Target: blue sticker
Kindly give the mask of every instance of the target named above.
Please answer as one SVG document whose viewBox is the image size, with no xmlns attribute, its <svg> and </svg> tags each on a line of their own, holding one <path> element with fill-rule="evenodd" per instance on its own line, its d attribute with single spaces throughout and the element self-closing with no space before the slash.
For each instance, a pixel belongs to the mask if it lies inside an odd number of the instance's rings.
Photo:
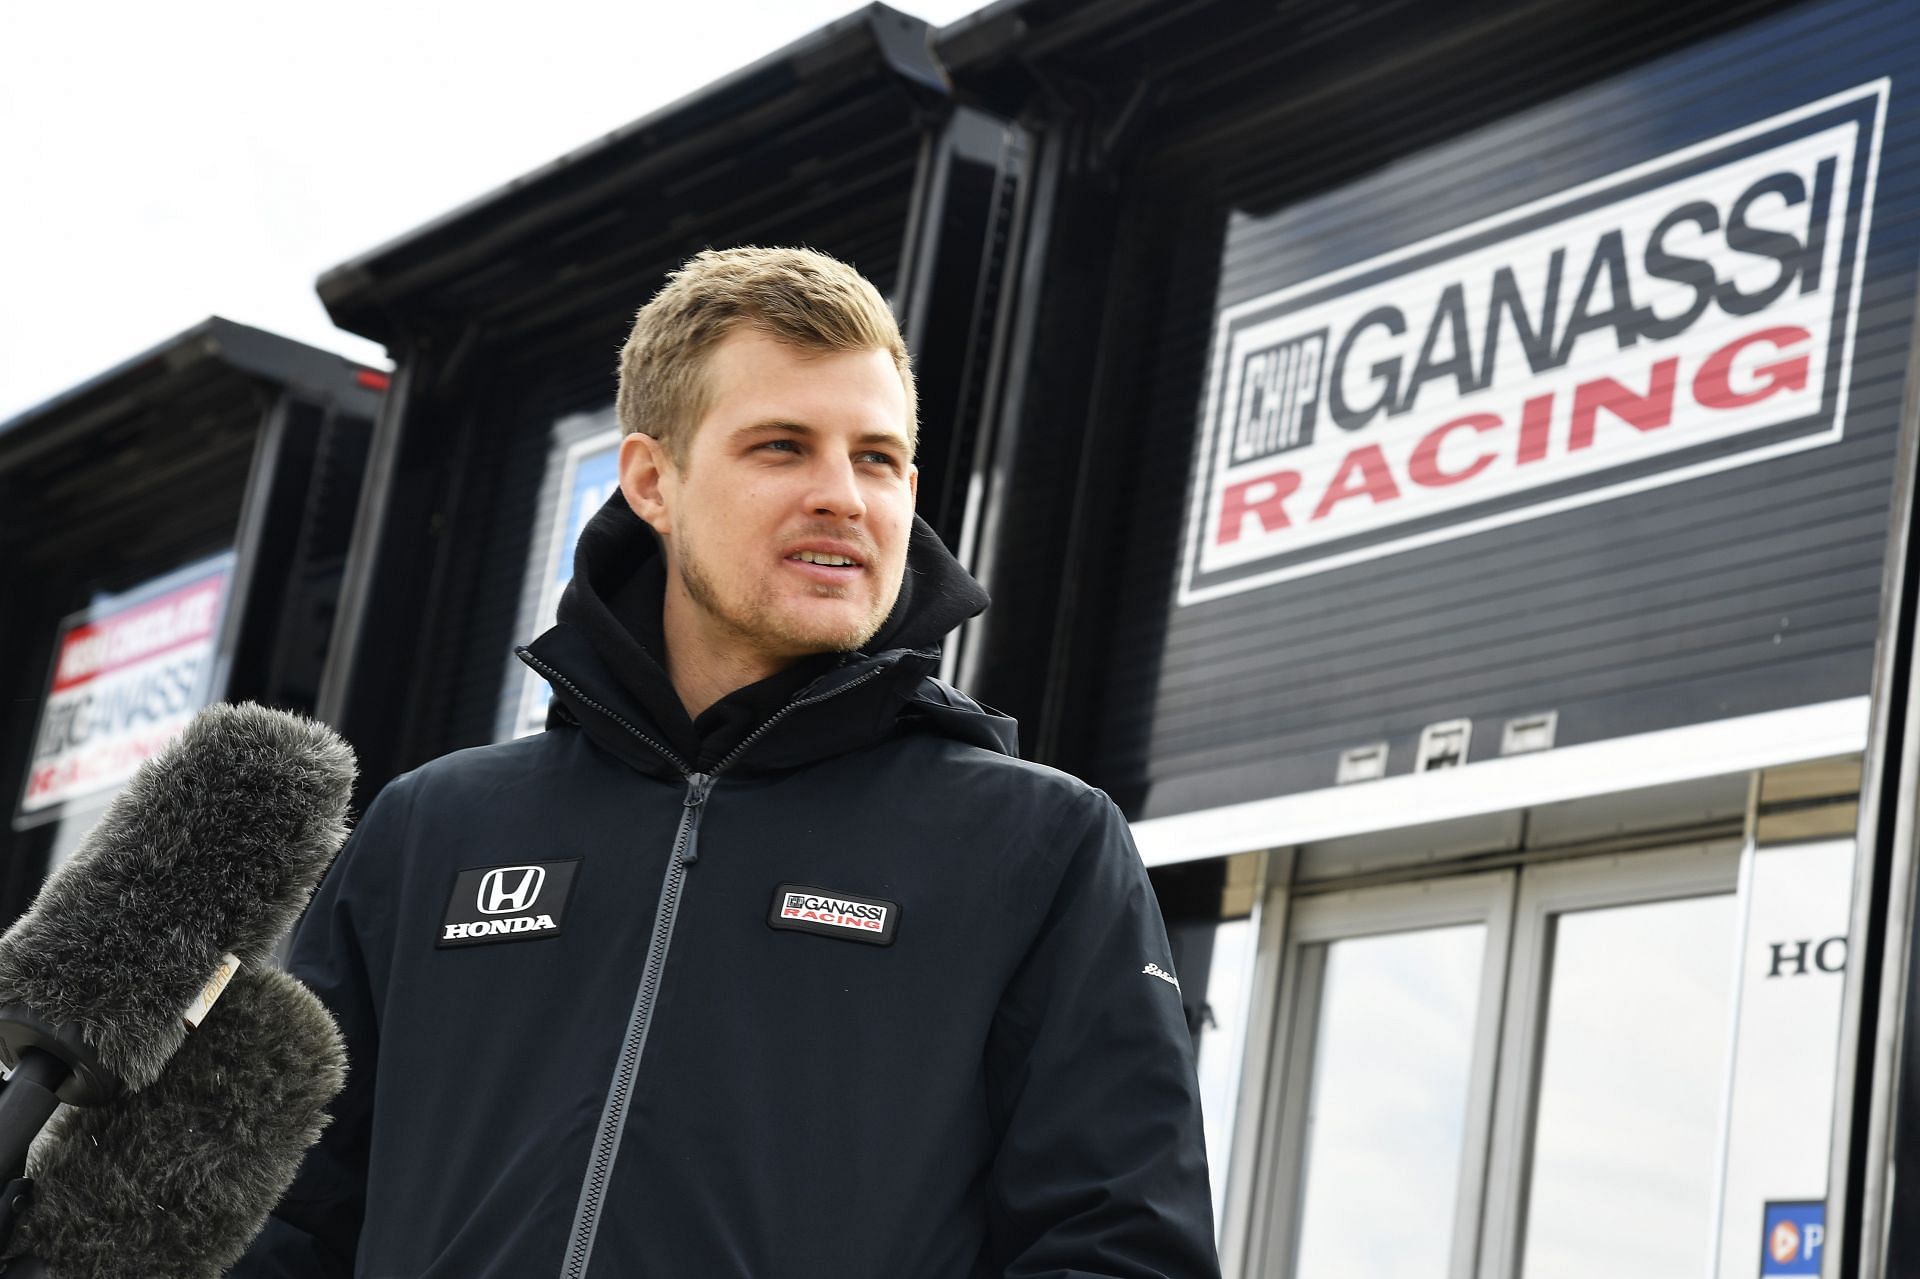
<svg viewBox="0 0 1920 1279">
<path fill-rule="evenodd" d="M 1764 1279 L 1773 1276 L 1819 1275 L 1823 1257 L 1825 1240 L 1823 1201 L 1796 1201 L 1792 1202 L 1768 1202 L 1765 1207 L 1760 1276 Z"/>
</svg>

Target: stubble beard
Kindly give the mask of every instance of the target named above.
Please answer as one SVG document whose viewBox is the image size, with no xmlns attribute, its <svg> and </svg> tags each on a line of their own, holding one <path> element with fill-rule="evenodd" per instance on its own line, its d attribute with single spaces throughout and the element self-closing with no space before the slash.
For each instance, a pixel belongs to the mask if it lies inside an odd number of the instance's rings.
<svg viewBox="0 0 1920 1279">
<path fill-rule="evenodd" d="M 778 606 L 770 590 L 760 589 L 736 608 L 730 607 L 690 546 L 683 547 L 672 563 L 690 600 L 725 629 L 760 650 L 794 658 L 822 652 L 850 652 L 860 648 L 877 635 L 896 599 L 877 599 L 871 614 L 850 626 L 801 625 Z M 813 586 L 814 594 L 834 598 L 833 587 Z"/>
</svg>

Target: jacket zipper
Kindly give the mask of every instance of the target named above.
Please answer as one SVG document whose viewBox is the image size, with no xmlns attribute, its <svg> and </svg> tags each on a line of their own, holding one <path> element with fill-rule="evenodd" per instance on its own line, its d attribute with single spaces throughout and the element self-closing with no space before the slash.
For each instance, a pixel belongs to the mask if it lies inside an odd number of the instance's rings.
<svg viewBox="0 0 1920 1279">
<path fill-rule="evenodd" d="M 592 1254 L 605 1193 L 612 1174 L 630 1104 L 633 1084 L 650 1026 L 688 868 L 698 859 L 698 829 L 714 780 L 750 746 L 794 710 L 822 702 L 870 681 L 887 668 L 876 668 L 828 692 L 788 703 L 740 742 L 708 773 L 691 772 L 676 756 L 619 715 L 588 697 L 570 681 L 522 648 L 518 655 L 551 681 L 562 685 L 583 703 L 608 716 L 662 756 L 683 774 L 688 786 L 673 849 L 663 881 L 645 965 L 596 1136 L 563 1262 L 562 1279 L 584 1279 Z"/>
<path fill-rule="evenodd" d="M 588 696 L 572 681 L 532 654 L 527 646 L 520 646 L 514 651 L 523 661 L 551 683 L 563 686 L 583 703 L 598 711 L 626 730 L 661 756 L 684 776 L 691 776 L 691 770 L 670 750 L 614 711 Z"/>
</svg>

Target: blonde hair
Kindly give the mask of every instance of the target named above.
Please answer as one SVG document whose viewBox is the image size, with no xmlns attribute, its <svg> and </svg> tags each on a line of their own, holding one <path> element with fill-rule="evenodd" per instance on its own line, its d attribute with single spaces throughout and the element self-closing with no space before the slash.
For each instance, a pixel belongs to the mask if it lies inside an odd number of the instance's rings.
<svg viewBox="0 0 1920 1279">
<path fill-rule="evenodd" d="M 910 358 L 896 319 L 879 291 L 853 268 L 825 254 L 802 248 L 743 247 L 701 252 L 683 265 L 639 312 L 620 356 L 617 412 L 623 435 L 641 431 L 660 441 L 677 464 L 684 465 L 690 436 L 709 405 L 705 373 L 709 349 L 736 329 L 748 325 L 781 342 L 815 352 L 880 349 L 892 356 L 904 385 L 908 409 L 907 434 L 910 447 L 917 443 L 917 396 Z"/>
</svg>

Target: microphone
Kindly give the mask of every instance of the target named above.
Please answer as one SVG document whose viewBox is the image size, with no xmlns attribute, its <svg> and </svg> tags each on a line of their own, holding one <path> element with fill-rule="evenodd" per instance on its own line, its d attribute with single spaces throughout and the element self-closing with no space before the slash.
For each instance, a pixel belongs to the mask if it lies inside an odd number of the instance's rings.
<svg viewBox="0 0 1920 1279">
<path fill-rule="evenodd" d="M 298 997 L 268 972 L 276 939 L 293 922 L 346 835 L 344 817 L 356 768 L 351 749 L 319 723 L 255 705 L 220 705 L 202 710 L 171 745 L 141 766 L 65 866 L 49 879 L 26 914 L 0 938 L 0 1060 L 13 1070 L 0 1092 L 0 1180 L 20 1177 L 26 1150 L 59 1102 L 119 1108 L 101 1118 L 160 1113 L 135 1097 L 168 1076 L 167 1065 L 188 1042 L 190 1020 L 220 997 L 196 1038 L 207 1037 L 169 1086 L 177 1091 L 203 1081 L 187 1066 L 203 1058 L 220 1062 L 210 1097 L 219 1098 L 227 1048 L 272 1039 L 277 1016 L 292 1016 Z M 291 1031 L 292 1038 L 319 1053 L 302 1058 L 321 1080 L 327 1053 Z M 223 999 L 218 987 L 238 969 Z"/>
<path fill-rule="evenodd" d="M 330 1015 L 307 987 L 277 968 L 256 968 L 238 973 L 203 1023 L 151 1085 L 94 1108 L 67 1107 L 50 1124 L 27 1164 L 34 1188 L 18 1214 L 8 1253 L 25 1256 L 0 1267 L 6 1279 L 216 1279 L 240 1259 L 291 1182 L 327 1120 L 325 1109 L 342 1088 L 346 1070 L 345 1048 Z"/>
<path fill-rule="evenodd" d="M 96 1086 L 140 1088 L 152 1083 L 188 1034 L 182 1016 L 228 952 L 248 966 L 269 963 L 276 940 L 293 922 L 346 835 L 344 816 L 357 766 L 350 748 L 325 725 L 253 704 L 216 704 L 199 712 L 176 741 L 140 767 L 68 863 L 46 882 L 27 913 L 0 937 L 0 1023 L 9 1008 L 22 1009 L 54 1031 L 54 1044 L 20 1044 L 0 1026 L 8 1066 L 21 1046 L 85 1051 L 73 1067 L 105 1076 Z"/>
</svg>

